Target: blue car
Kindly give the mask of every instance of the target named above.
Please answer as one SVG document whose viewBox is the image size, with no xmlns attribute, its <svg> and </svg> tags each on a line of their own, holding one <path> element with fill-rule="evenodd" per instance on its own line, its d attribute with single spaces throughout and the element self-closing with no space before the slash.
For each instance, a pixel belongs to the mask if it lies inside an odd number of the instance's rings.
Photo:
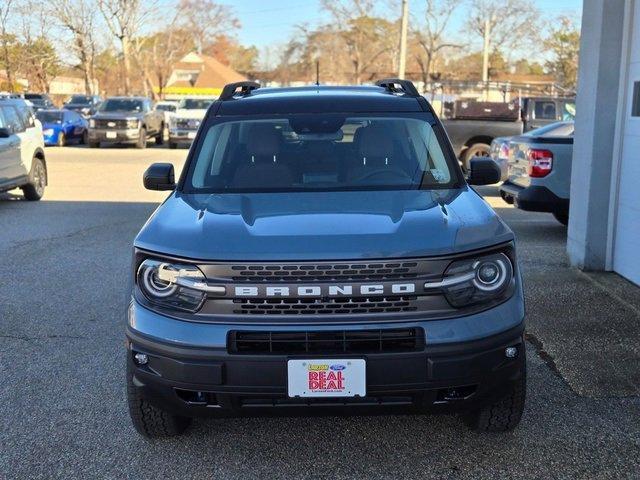
<svg viewBox="0 0 640 480">
<path fill-rule="evenodd" d="M 68 143 L 86 144 L 88 132 L 88 121 L 79 114 L 73 111 L 65 110 L 39 110 L 35 115 L 42 124 L 45 145 L 51 145 L 64 146 Z"/>
</svg>

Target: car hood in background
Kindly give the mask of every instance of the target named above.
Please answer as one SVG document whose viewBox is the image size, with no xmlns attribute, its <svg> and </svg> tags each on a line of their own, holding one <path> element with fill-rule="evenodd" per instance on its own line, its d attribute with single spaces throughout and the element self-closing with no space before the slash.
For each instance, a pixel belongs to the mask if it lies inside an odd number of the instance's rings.
<svg viewBox="0 0 640 480">
<path fill-rule="evenodd" d="M 418 257 L 441 255 L 472 250 L 512 240 L 514 235 L 483 199 L 470 188 L 426 191 L 382 191 L 261 194 L 183 194 L 175 191 L 156 211 L 144 226 L 135 241 L 137 248 L 193 259 L 261 261 L 278 260 L 315 260 Z"/>
<path fill-rule="evenodd" d="M 120 112 L 111 112 L 97 113 L 90 118 L 95 119 L 116 120 L 129 119 L 140 119 L 144 117 L 144 113 L 140 112 L 131 112 L 124 111 Z"/>
</svg>

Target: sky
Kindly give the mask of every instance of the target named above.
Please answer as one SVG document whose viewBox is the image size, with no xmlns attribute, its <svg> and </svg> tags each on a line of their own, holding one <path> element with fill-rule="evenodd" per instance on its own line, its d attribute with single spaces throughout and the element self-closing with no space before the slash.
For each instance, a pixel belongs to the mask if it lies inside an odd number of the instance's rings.
<svg viewBox="0 0 640 480">
<path fill-rule="evenodd" d="M 238 33 L 239 40 L 246 45 L 255 45 L 261 49 L 265 46 L 282 44 L 288 41 L 295 32 L 295 25 L 306 23 L 312 26 L 328 19 L 322 11 L 319 0 L 281 0 L 277 2 L 260 0 L 224 0 L 220 2 L 232 6 L 242 25 L 241 29 Z M 568 14 L 575 17 L 578 24 L 583 0 L 530 0 L 544 13 L 548 13 L 552 18 L 561 14 Z M 461 7 L 451 22 L 451 31 L 456 34 L 462 31 L 465 19 L 464 11 Z M 410 14 L 419 19 L 424 11 L 424 0 L 409 0 Z M 395 2 L 398 6 L 397 11 L 400 16 L 401 0 L 387 0 L 379 3 L 384 6 L 381 11 L 388 12 Z M 547 21 L 542 24 L 547 25 Z"/>
</svg>

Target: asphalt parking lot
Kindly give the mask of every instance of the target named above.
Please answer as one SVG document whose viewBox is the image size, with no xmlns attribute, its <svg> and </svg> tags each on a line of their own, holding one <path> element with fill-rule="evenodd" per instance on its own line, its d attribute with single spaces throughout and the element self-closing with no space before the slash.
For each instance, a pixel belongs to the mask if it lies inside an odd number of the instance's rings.
<svg viewBox="0 0 640 480">
<path fill-rule="evenodd" d="M 0 319 L 0 478 L 478 478 L 640 478 L 640 289 L 612 274 L 586 274 L 568 268 L 564 251 L 565 229 L 549 215 L 525 213 L 509 207 L 498 198 L 495 186 L 481 191 L 517 234 L 527 298 L 529 380 L 527 406 L 521 426 L 512 433 L 492 435 L 471 433 L 453 416 L 406 416 L 218 419 L 197 421 L 183 437 L 148 443 L 136 434 L 128 419 L 124 383 L 124 290 L 133 237 L 165 194 L 142 189 L 142 173 L 153 161 L 171 161 L 179 168 L 188 151 L 151 148 L 144 150 L 113 148 L 94 150 L 72 147 L 47 149 L 50 184 L 42 202 L 26 203 L 15 192 L 0 195 Z"/>
</svg>

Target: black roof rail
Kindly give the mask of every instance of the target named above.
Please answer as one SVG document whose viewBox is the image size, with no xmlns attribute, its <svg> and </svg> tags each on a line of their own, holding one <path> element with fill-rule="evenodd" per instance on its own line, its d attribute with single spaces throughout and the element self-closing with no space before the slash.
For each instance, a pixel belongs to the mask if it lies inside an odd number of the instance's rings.
<svg viewBox="0 0 640 480">
<path fill-rule="evenodd" d="M 406 95 L 413 97 L 419 97 L 420 94 L 415 86 L 412 81 L 396 78 L 386 78 L 376 81 L 375 84 L 376 86 L 380 86 L 393 93 L 403 93 Z"/>
<path fill-rule="evenodd" d="M 222 101 L 233 99 L 235 94 L 238 93 L 241 95 L 247 95 L 252 91 L 256 89 L 260 88 L 260 84 L 256 82 L 248 81 L 242 81 L 228 84 L 224 87 L 218 99 Z M 241 91 L 237 92 L 238 88 Z"/>
</svg>

